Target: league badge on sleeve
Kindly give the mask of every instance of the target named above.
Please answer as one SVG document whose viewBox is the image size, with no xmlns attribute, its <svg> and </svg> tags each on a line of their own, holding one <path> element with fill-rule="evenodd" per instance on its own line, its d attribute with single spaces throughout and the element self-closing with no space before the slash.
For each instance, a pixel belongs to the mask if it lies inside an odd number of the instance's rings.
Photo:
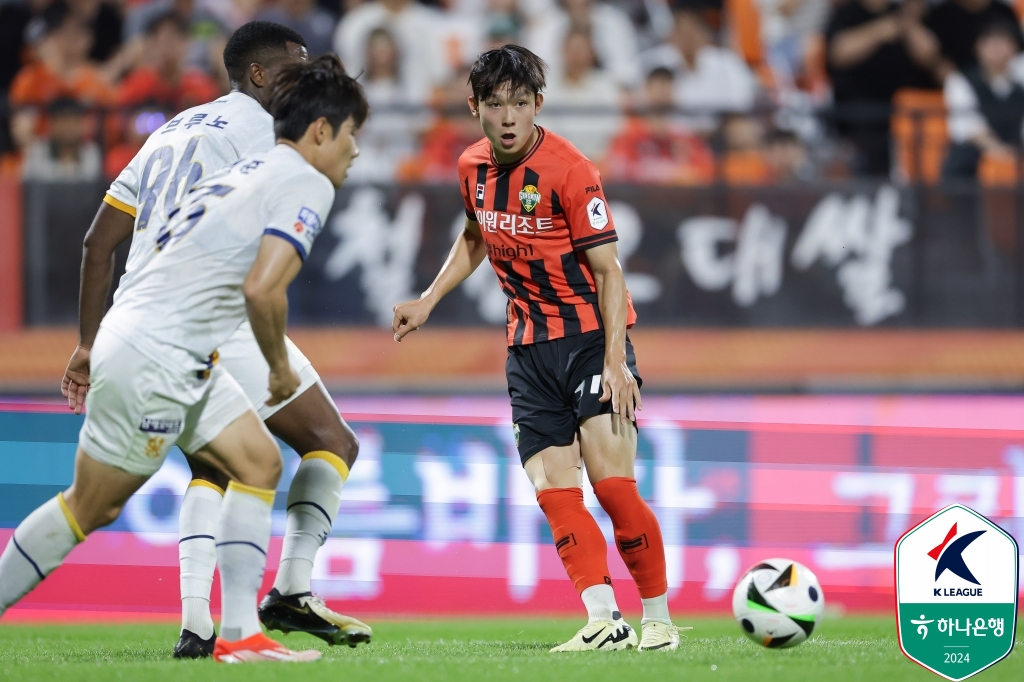
<svg viewBox="0 0 1024 682">
<path fill-rule="evenodd" d="M 294 226 L 296 233 L 301 234 L 308 231 L 315 238 L 319 233 L 322 228 L 322 224 L 317 213 L 311 209 L 304 207 L 299 210 L 298 218 Z"/>
<path fill-rule="evenodd" d="M 943 509 L 908 531 L 895 546 L 897 624 L 900 647 L 909 659 L 949 680 L 958 681 L 976 674 L 1005 658 L 1012 651 L 1016 630 L 1019 561 L 1017 544 L 1011 536 L 986 518 L 963 505 L 953 504 Z"/>
<path fill-rule="evenodd" d="M 590 201 L 587 206 L 587 212 L 589 221 L 592 228 L 599 231 L 604 229 L 608 225 L 609 221 L 607 207 L 603 199 L 595 196 Z"/>
</svg>

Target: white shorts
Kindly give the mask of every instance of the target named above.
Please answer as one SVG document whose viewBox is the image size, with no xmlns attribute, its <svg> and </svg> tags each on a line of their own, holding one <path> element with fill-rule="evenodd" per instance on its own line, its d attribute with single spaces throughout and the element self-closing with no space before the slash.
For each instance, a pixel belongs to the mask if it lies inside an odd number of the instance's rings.
<svg viewBox="0 0 1024 682">
<path fill-rule="evenodd" d="M 289 338 L 285 338 L 290 365 L 300 376 L 300 385 L 294 394 L 287 400 L 271 407 L 265 404 L 270 397 L 269 386 L 269 367 L 260 349 L 247 318 L 229 339 L 218 348 L 220 363 L 234 378 L 242 388 L 262 420 L 266 420 L 292 402 L 306 390 L 320 382 L 319 376 L 308 359 Z"/>
<path fill-rule="evenodd" d="M 100 462 L 138 476 L 150 476 L 159 469 L 172 446 L 176 444 L 185 452 L 191 454 L 212 440 L 234 421 L 253 408 L 240 386 L 224 368 L 216 363 L 205 380 L 193 373 L 176 373 L 144 356 L 115 334 L 101 328 L 91 351 L 91 385 L 88 396 L 86 419 L 80 434 L 79 445 L 91 457 Z"/>
</svg>

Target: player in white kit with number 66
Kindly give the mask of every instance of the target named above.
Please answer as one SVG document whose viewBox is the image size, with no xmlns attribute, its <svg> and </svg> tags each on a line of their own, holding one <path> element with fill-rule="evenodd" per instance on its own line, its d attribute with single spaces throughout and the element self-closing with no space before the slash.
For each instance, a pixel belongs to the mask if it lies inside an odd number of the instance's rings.
<svg viewBox="0 0 1024 682">
<path fill-rule="evenodd" d="M 270 82 L 284 65 L 306 61 L 305 42 L 297 32 L 275 23 L 258 21 L 241 26 L 231 37 L 224 50 L 224 63 L 234 86 L 231 94 L 180 113 L 152 134 L 138 154 L 111 185 L 84 243 L 79 324 L 81 338 L 68 366 L 62 387 L 72 409 L 78 412 L 89 386 L 89 353 L 104 311 L 112 275 L 112 256 L 119 243 L 132 239 L 126 270 L 115 299 L 130 286 L 143 264 L 156 253 L 158 227 L 184 198 L 195 183 L 245 155 L 270 150 L 275 144 L 273 120 L 266 110 Z M 289 361 L 302 380 L 292 399 L 268 405 L 267 366 L 248 322 L 244 323 L 218 350 L 220 362 L 238 382 L 271 432 L 303 457 L 289 491 L 287 529 L 275 586 L 259 611 L 265 625 L 271 629 L 308 632 L 332 644 L 368 642 L 373 631 L 358 620 L 334 612 L 311 593 L 311 571 L 316 552 L 330 532 L 339 507 L 341 489 L 358 452 L 357 438 L 341 417 L 308 359 L 286 338 Z M 187 456 L 194 477 L 182 502 L 179 518 L 182 629 L 173 654 L 179 658 L 200 658 L 212 654 L 215 634 L 209 605 L 216 559 L 212 530 L 227 482 L 225 475 Z"/>
<path fill-rule="evenodd" d="M 321 657 L 318 651 L 293 652 L 263 635 L 255 603 L 265 567 L 275 490 L 282 468 L 279 449 L 240 386 L 217 360 L 217 351 L 247 317 L 269 371 L 269 405 L 280 403 L 294 395 L 302 380 L 290 362 L 285 336 L 288 286 L 297 275 L 357 152 L 353 134 L 369 112 L 364 93 L 334 55 L 282 68 L 268 100 L 278 144 L 268 152 L 246 156 L 194 186 L 165 222 L 154 223 L 156 252 L 136 269 L 101 324 L 92 349 L 90 405 L 80 436 L 72 487 L 40 507 L 19 525 L 0 559 L 0 615 L 34 587 L 90 532 L 115 520 L 126 501 L 161 465 L 175 443 L 195 459 L 230 476 L 214 534 L 222 581 L 223 618 L 212 656 L 220 662 L 307 661 Z"/>
</svg>

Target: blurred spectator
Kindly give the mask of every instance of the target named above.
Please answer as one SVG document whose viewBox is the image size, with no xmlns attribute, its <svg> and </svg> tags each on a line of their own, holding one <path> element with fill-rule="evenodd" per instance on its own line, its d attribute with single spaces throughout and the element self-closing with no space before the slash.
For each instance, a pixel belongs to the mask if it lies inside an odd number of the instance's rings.
<svg viewBox="0 0 1024 682">
<path fill-rule="evenodd" d="M 814 168 L 809 158 L 808 152 L 802 141 L 793 131 L 774 129 L 768 133 L 765 157 L 774 183 L 807 182 L 814 180 Z"/>
<path fill-rule="evenodd" d="M 150 135 L 167 121 L 169 116 L 177 112 L 169 112 L 151 104 L 139 108 L 126 118 L 124 128 L 120 136 L 120 141 L 107 149 L 105 154 L 103 167 L 105 177 L 112 181 L 127 166 L 141 148 Z"/>
<path fill-rule="evenodd" d="M 521 38 L 526 24 L 526 19 L 520 9 L 517 0 L 487 0 L 487 8 L 484 14 L 483 29 L 488 37 L 487 49 L 494 49 L 506 44 L 517 44 L 521 42 Z"/>
<path fill-rule="evenodd" d="M 357 75 L 366 68 L 366 47 L 370 34 L 376 29 L 385 27 L 396 39 L 402 61 L 401 71 L 417 101 L 425 101 L 435 87 L 445 83 L 450 72 L 450 65 L 444 54 L 443 46 L 439 38 L 441 31 L 441 18 L 437 11 L 410 0 L 374 0 L 360 5 L 346 14 L 335 31 L 333 45 L 349 72 Z"/>
<path fill-rule="evenodd" d="M 316 57 L 332 51 L 332 43 L 337 17 L 326 10 L 318 6 L 316 0 L 280 0 L 262 12 L 257 19 L 279 23 L 296 31 L 306 40 L 309 57 Z"/>
<path fill-rule="evenodd" d="M 366 42 L 366 69 L 360 78 L 373 113 L 357 134 L 360 152 L 359 163 L 354 165 L 349 173 L 349 181 L 390 182 L 395 180 L 400 163 L 415 154 L 417 137 L 425 123 L 423 111 L 410 109 L 417 104 L 412 97 L 400 71 L 401 59 L 399 49 L 392 35 L 386 29 L 375 29 Z"/>
<path fill-rule="evenodd" d="M 103 63 L 114 57 L 122 42 L 123 18 L 120 4 L 98 0 L 68 0 L 68 4 L 75 17 L 91 30 L 94 37 L 93 45 L 88 56 L 92 62 Z"/>
<path fill-rule="evenodd" d="M 120 106 L 131 107 L 147 103 L 154 103 L 174 111 L 179 111 L 214 99 L 221 94 L 218 86 L 209 76 L 185 64 L 189 47 L 188 24 L 175 13 L 169 12 L 154 19 L 147 29 L 143 63 L 126 76 L 118 87 L 117 101 Z"/>
<path fill-rule="evenodd" d="M 196 4 L 196 0 L 152 0 L 146 3 L 134 6 L 128 15 L 125 27 L 125 41 L 131 41 L 139 49 L 144 41 L 148 27 L 158 18 L 173 12 L 187 25 L 190 42 L 187 60 L 189 64 L 210 72 L 222 67 L 220 52 L 230 31 L 226 24 L 214 13 L 205 8 Z"/>
<path fill-rule="evenodd" d="M 1019 26 L 1017 17 L 1011 7 L 1000 0 L 944 0 L 932 8 L 924 23 L 937 37 L 943 58 L 942 75 L 944 76 L 955 69 L 962 71 L 978 65 L 975 48 L 977 39 L 984 27 L 998 21 L 1014 27 L 1014 38 L 1019 48 L 1024 48 L 1024 37 Z"/>
<path fill-rule="evenodd" d="M 726 183 L 736 185 L 764 185 L 772 181 L 772 170 L 767 158 L 765 143 L 765 132 L 763 124 L 757 119 L 741 114 L 729 114 L 724 119 L 721 130 L 724 152 L 721 165 L 722 178 Z"/>
<path fill-rule="evenodd" d="M 572 30 L 565 36 L 563 48 L 563 72 L 551 79 L 538 122 L 565 137 L 590 159 L 599 160 L 604 156 L 611 138 L 621 126 L 621 94 L 614 77 L 608 72 L 597 68 L 595 52 L 590 34 L 582 30 Z"/>
<path fill-rule="evenodd" d="M 828 18 L 830 4 L 829 0 L 759 0 L 758 4 L 761 12 L 761 34 L 769 64 L 780 78 L 790 83 L 804 71 L 808 46 L 811 38 L 823 29 Z"/>
<path fill-rule="evenodd" d="M 94 42 L 92 34 L 70 11 L 68 5 L 59 0 L 46 8 L 42 14 L 27 30 L 35 36 L 34 59 L 20 70 L 12 83 L 9 94 L 11 104 L 15 107 L 31 106 L 44 107 L 62 97 L 68 97 L 86 105 L 104 105 L 111 102 L 113 89 L 97 69 L 86 60 Z"/>
<path fill-rule="evenodd" d="M 684 110 L 704 112 L 748 111 L 754 106 L 757 86 L 755 77 L 744 61 L 733 51 L 714 45 L 711 28 L 695 11 L 681 10 L 675 13 L 675 23 L 671 41 L 646 53 L 645 59 L 651 67 L 664 66 L 676 73 L 676 102 Z"/>
<path fill-rule="evenodd" d="M 1024 126 L 1024 87 L 1012 77 L 1010 64 L 1020 51 L 1017 41 L 1017 25 L 998 21 L 982 29 L 976 41 L 977 65 L 949 75 L 945 81 L 944 96 L 948 112 L 948 127 L 951 144 L 943 171 L 944 177 L 975 177 L 982 154 L 1011 158 L 1020 151 Z"/>
<path fill-rule="evenodd" d="M 469 69 L 465 68 L 450 79 L 434 102 L 438 116 L 424 136 L 419 154 L 402 165 L 399 175 L 399 180 L 435 183 L 449 183 L 456 179 L 458 159 L 467 147 L 481 140 L 483 136 L 479 120 L 472 115 L 467 101 L 473 93 L 468 83 Z"/>
<path fill-rule="evenodd" d="M 643 104 L 640 110 L 629 118 L 623 131 L 612 141 L 603 175 L 610 180 L 614 180 L 669 185 L 687 185 L 710 184 L 714 181 L 715 171 L 714 157 L 706 143 L 675 116 L 674 89 L 674 74 L 666 68 L 660 67 L 652 71 L 646 79 Z"/>
<path fill-rule="evenodd" d="M 47 107 L 48 119 L 48 135 L 30 146 L 26 152 L 22 173 L 25 180 L 54 181 L 86 181 L 100 178 L 101 158 L 98 145 L 87 137 L 88 123 L 85 108 L 73 98 L 57 98 Z"/>
<path fill-rule="evenodd" d="M 890 167 L 890 140 L 889 127 L 892 97 L 901 87 L 934 88 L 937 84 L 930 71 L 939 63 L 938 40 L 920 21 L 925 9 L 923 0 L 904 0 L 901 6 L 885 0 L 852 0 L 836 9 L 826 31 L 829 71 L 832 80 L 838 133 L 851 141 L 856 151 L 854 172 L 863 175 L 888 175 Z"/>
<path fill-rule="evenodd" d="M 23 58 L 26 46 L 26 29 L 34 17 L 38 17 L 49 4 L 50 0 L 13 0 L 0 3 L 0 91 L 7 92 L 16 75 L 23 65 Z"/>
<path fill-rule="evenodd" d="M 0 94 L 0 150 L 0 158 L 15 149 L 15 145 L 10 126 L 9 89 L 15 77 L 22 67 L 26 49 L 25 35 L 28 24 L 43 11 L 50 0 L 12 0 L 0 3 Z M 4 162 L 0 159 L 0 172 L 3 172 Z"/>
<path fill-rule="evenodd" d="M 534 20 L 525 35 L 524 45 L 548 62 L 551 76 L 558 77 L 569 67 L 564 63 L 564 46 L 567 35 L 572 31 L 585 31 L 592 35 L 598 61 L 602 68 L 610 72 L 621 87 L 630 88 L 638 86 L 642 80 L 636 31 L 628 15 L 608 3 L 595 0 L 558 0 L 559 7 Z"/>
</svg>

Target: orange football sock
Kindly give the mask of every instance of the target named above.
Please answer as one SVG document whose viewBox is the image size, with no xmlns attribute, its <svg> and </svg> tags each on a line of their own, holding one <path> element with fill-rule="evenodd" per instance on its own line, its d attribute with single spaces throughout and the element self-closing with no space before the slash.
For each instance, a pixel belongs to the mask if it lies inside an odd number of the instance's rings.
<svg viewBox="0 0 1024 682">
<path fill-rule="evenodd" d="M 665 552 L 659 522 L 638 491 L 635 479 L 623 477 L 611 477 L 594 484 L 594 490 L 601 505 L 612 520 L 617 548 L 638 588 L 641 598 L 646 599 L 661 596 L 667 592 Z"/>
<path fill-rule="evenodd" d="M 579 593 L 592 586 L 600 584 L 611 585 L 607 563 L 607 545 L 598 524 L 585 507 L 582 488 L 553 488 L 538 492 L 537 498 L 551 528 L 556 547 L 568 575 Z"/>
</svg>

